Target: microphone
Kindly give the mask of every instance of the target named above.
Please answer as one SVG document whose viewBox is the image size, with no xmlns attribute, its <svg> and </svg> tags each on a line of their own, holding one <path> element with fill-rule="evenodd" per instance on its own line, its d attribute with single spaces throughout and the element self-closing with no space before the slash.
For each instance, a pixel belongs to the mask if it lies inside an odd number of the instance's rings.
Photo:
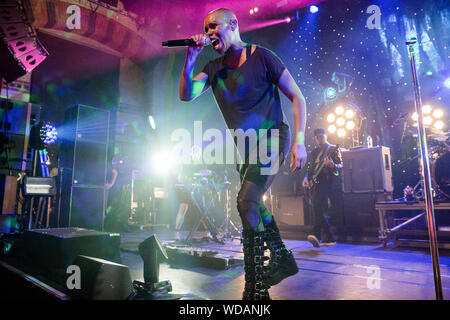
<svg viewBox="0 0 450 320">
<path fill-rule="evenodd" d="M 162 42 L 162 46 L 165 47 L 183 47 L 187 46 L 192 47 L 197 46 L 196 42 L 192 39 L 180 39 L 178 40 L 170 40 Z M 204 40 L 204 44 L 205 46 L 210 44 L 211 42 L 209 38 L 205 36 Z"/>
</svg>

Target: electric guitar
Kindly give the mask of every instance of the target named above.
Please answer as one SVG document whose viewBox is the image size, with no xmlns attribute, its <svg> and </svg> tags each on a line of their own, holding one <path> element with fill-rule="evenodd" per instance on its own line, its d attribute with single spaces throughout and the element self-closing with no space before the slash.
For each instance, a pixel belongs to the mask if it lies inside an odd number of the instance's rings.
<svg viewBox="0 0 450 320">
<path fill-rule="evenodd" d="M 330 154 L 330 149 L 331 151 L 332 147 L 330 147 L 327 149 L 323 158 L 320 165 L 309 180 L 310 186 L 310 188 L 314 187 L 315 185 L 319 184 L 318 177 L 321 172 L 325 166 L 325 161 L 327 158 L 331 158 L 336 155 L 339 150 L 339 145 L 336 145 L 336 147 Z"/>
</svg>

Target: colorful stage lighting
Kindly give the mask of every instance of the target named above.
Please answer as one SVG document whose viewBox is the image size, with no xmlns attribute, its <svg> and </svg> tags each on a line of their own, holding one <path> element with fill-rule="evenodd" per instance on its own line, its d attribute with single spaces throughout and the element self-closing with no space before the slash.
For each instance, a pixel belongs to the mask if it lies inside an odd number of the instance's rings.
<svg viewBox="0 0 450 320">
<path fill-rule="evenodd" d="M 431 113 L 432 107 L 429 105 L 423 105 L 423 109 L 422 109 L 424 114 L 428 114 Z"/>
<path fill-rule="evenodd" d="M 336 124 L 341 127 L 345 125 L 345 119 L 342 117 L 340 117 L 336 119 Z"/>
<path fill-rule="evenodd" d="M 434 128 L 440 130 L 442 130 L 444 127 L 444 122 L 440 120 L 436 121 L 434 124 Z"/>
<path fill-rule="evenodd" d="M 285 19 L 286 23 L 290 23 L 291 22 L 291 18 L 289 17 L 288 17 Z"/>
<path fill-rule="evenodd" d="M 55 127 L 49 122 L 44 122 L 44 123 L 40 131 L 40 135 L 43 142 L 43 143 L 47 145 L 52 144 L 56 142 L 58 133 Z"/>
<path fill-rule="evenodd" d="M 346 128 L 349 130 L 353 130 L 355 127 L 355 122 L 353 121 L 348 121 L 346 124 Z"/>
<path fill-rule="evenodd" d="M 330 123 L 333 123 L 336 119 L 336 117 L 334 113 L 330 113 L 327 117 L 327 121 Z"/>
<path fill-rule="evenodd" d="M 319 11 L 319 8 L 317 6 L 313 5 L 312 4 L 309 8 L 309 9 L 311 13 L 315 13 Z"/>
<path fill-rule="evenodd" d="M 433 117 L 437 119 L 438 119 L 442 118 L 443 114 L 443 111 L 440 109 L 436 109 L 433 113 Z"/>
<path fill-rule="evenodd" d="M 338 106 L 337 108 L 336 106 L 335 112 L 337 115 L 341 115 L 344 114 L 345 110 L 344 107 L 340 106 Z"/>
<path fill-rule="evenodd" d="M 337 131 L 338 138 L 339 137 L 343 137 L 347 134 L 346 133 L 345 129 L 341 128 L 340 127 Z"/>
<path fill-rule="evenodd" d="M 335 88 L 331 87 L 330 87 L 326 89 L 325 94 L 326 98 L 330 100 L 332 100 L 336 98 L 337 96 L 337 92 Z"/>
<path fill-rule="evenodd" d="M 345 118 L 350 119 L 352 119 L 353 118 L 355 114 L 353 110 L 351 109 L 347 109 L 345 112 Z"/>
<path fill-rule="evenodd" d="M 445 87 L 450 88 L 450 78 L 447 78 L 444 83 Z"/>
<path fill-rule="evenodd" d="M 328 127 L 328 132 L 332 134 L 333 134 L 335 133 L 337 129 L 335 125 L 333 124 Z"/>
</svg>

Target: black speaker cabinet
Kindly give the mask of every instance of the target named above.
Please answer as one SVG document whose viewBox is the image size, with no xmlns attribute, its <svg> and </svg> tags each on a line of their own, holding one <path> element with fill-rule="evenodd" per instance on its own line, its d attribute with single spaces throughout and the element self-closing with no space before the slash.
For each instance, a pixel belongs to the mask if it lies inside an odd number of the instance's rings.
<svg viewBox="0 0 450 320">
<path fill-rule="evenodd" d="M 50 229 L 34 229 L 26 231 L 24 235 L 26 249 L 29 257 L 32 259 L 34 265 L 44 267 L 48 269 L 62 268 L 66 268 L 74 263 L 76 257 L 81 254 L 105 259 L 120 263 L 120 234 L 113 234 L 80 228 L 52 228 Z"/>
<path fill-rule="evenodd" d="M 392 201 L 392 193 L 343 193 L 344 213 L 344 221 L 346 230 L 354 234 L 364 234 L 371 233 L 376 234 L 379 227 L 379 217 L 378 212 L 375 208 L 375 203 L 383 201 Z"/>
<path fill-rule="evenodd" d="M 387 147 L 379 146 L 377 147 L 367 148 L 363 147 L 342 152 L 343 164 L 343 191 L 346 193 L 390 192 L 393 191 L 391 162 L 390 149 Z"/>
<path fill-rule="evenodd" d="M 62 203 L 60 216 L 59 227 L 78 227 L 102 230 L 105 211 L 105 191 L 104 186 L 106 182 L 108 145 L 109 141 L 109 111 L 83 105 L 76 105 L 66 110 L 65 119 L 62 135 L 62 142 L 61 160 L 63 175 Z"/>
<path fill-rule="evenodd" d="M 275 196 L 274 207 L 273 213 L 276 221 L 281 225 L 294 226 L 305 226 L 304 201 L 303 196 L 297 196 L 293 195 L 291 196 Z"/>
</svg>

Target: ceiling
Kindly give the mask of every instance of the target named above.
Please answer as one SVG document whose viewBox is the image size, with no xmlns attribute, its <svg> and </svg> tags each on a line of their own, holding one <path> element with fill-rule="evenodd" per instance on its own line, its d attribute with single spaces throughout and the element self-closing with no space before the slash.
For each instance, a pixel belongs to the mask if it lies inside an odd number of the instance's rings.
<svg viewBox="0 0 450 320">
<path fill-rule="evenodd" d="M 234 11 L 238 19 L 241 33 L 249 30 L 258 22 L 283 17 L 284 14 L 325 0 L 251 0 L 247 1 L 239 0 L 219 0 L 215 1 L 195 0 L 121 0 L 126 10 L 136 13 L 139 16 L 145 18 L 145 26 L 146 34 L 150 37 L 149 42 L 151 43 L 153 51 L 161 47 L 161 42 L 167 40 L 183 38 L 187 38 L 194 34 L 202 32 L 204 19 L 209 12 L 217 8 L 225 7 Z M 258 13 L 253 15 L 248 14 L 251 8 L 258 7 Z"/>
</svg>

